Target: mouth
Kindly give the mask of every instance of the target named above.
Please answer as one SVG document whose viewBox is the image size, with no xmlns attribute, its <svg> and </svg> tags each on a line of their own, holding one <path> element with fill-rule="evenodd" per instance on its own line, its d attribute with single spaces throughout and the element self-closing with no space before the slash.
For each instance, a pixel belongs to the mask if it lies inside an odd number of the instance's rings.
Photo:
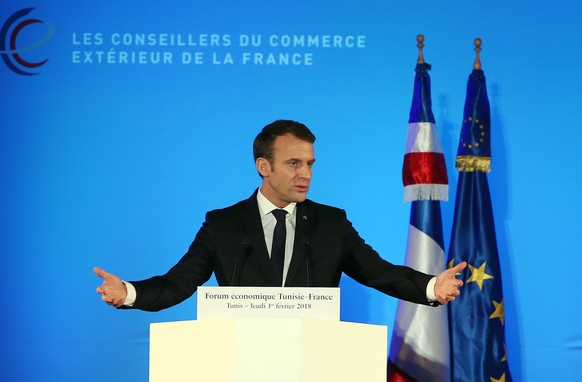
<svg viewBox="0 0 582 382">
<path fill-rule="evenodd" d="M 296 185 L 295 188 L 298 192 L 305 193 L 309 190 L 309 186 L 307 185 Z"/>
</svg>

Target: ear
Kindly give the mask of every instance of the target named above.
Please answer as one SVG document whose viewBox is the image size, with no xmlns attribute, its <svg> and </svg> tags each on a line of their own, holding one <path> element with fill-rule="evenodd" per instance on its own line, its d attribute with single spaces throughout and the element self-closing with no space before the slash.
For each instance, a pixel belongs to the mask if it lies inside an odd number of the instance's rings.
<svg viewBox="0 0 582 382">
<path fill-rule="evenodd" d="M 271 171 L 271 167 L 269 162 L 266 158 L 258 157 L 256 161 L 256 168 L 259 173 L 262 177 L 267 177 Z"/>
</svg>

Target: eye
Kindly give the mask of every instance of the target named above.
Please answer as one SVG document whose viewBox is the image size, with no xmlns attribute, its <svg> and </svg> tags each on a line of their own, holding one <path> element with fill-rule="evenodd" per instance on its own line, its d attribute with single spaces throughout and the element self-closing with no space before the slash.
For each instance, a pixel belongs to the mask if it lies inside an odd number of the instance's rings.
<svg viewBox="0 0 582 382">
<path fill-rule="evenodd" d="M 289 164 L 294 167 L 297 166 L 298 162 L 299 161 L 293 160 L 292 160 L 288 162 L 290 163 Z"/>
</svg>

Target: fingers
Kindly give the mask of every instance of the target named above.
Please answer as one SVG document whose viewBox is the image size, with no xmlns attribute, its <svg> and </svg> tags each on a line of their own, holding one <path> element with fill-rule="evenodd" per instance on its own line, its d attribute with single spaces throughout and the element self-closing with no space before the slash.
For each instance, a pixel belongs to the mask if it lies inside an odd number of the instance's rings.
<svg viewBox="0 0 582 382">
<path fill-rule="evenodd" d="M 467 264 L 467 262 L 463 261 L 463 262 L 448 270 L 449 272 L 451 282 L 452 286 L 456 288 L 460 287 L 464 285 L 464 282 L 461 280 L 456 278 L 456 276 L 460 275 L 461 271 L 466 268 Z"/>
<path fill-rule="evenodd" d="M 448 303 L 449 302 L 455 301 L 456 297 L 460 295 L 460 291 L 458 289 L 454 289 L 443 297 L 442 295 L 441 297 L 437 296 L 437 300 L 438 300 L 440 304 L 444 305 Z"/>
<path fill-rule="evenodd" d="M 463 281 L 453 277 L 444 282 L 443 286 L 445 286 L 447 298 L 449 296 L 457 296 L 460 294 L 460 290 L 458 288 L 462 286 L 464 284 Z"/>
<path fill-rule="evenodd" d="M 124 303 L 125 299 L 121 297 L 114 298 L 112 295 L 108 294 L 106 290 L 102 287 L 98 287 L 97 289 L 97 293 L 101 294 L 101 300 L 109 305 L 116 307 L 120 307 Z"/>
<path fill-rule="evenodd" d="M 437 283 L 435 286 L 435 294 L 440 304 L 446 304 L 449 302 L 454 301 L 460 294 L 459 288 L 464 285 L 463 281 L 456 278 L 462 270 L 466 268 L 467 264 L 465 261 L 441 273 L 437 279 Z"/>
<path fill-rule="evenodd" d="M 98 267 L 94 267 L 94 269 L 93 270 L 96 275 L 104 279 L 106 279 L 110 274 L 104 270 Z"/>
<path fill-rule="evenodd" d="M 458 264 L 454 267 L 449 270 L 455 274 L 456 274 L 460 272 L 467 267 L 467 263 L 466 261 L 462 261 L 464 262 Z"/>
<path fill-rule="evenodd" d="M 101 298 L 103 302 L 108 303 L 106 304 L 117 308 L 123 305 L 123 300 L 119 299 L 114 299 L 111 297 L 103 293 Z"/>
<path fill-rule="evenodd" d="M 103 283 L 96 288 L 96 292 L 101 295 L 102 301 L 112 306 L 116 307 L 120 307 L 124 302 L 126 293 L 124 284 L 121 281 L 117 276 L 113 275 L 98 267 L 94 267 L 93 272 L 98 276 L 103 279 Z"/>
<path fill-rule="evenodd" d="M 454 287 L 460 287 L 464 285 L 464 282 L 461 280 L 453 277 L 452 279 L 451 277 L 451 285 Z"/>
<path fill-rule="evenodd" d="M 449 302 L 454 301 L 456 296 L 448 296 L 444 297 L 438 298 L 438 302 L 442 305 L 445 305 Z"/>
<path fill-rule="evenodd" d="M 107 295 L 106 294 L 102 294 L 101 298 L 102 300 L 103 301 L 107 303 L 112 303 L 113 301 L 113 299 Z"/>
<path fill-rule="evenodd" d="M 105 287 L 107 284 L 107 278 L 109 275 L 107 272 L 102 269 L 98 267 L 94 267 L 93 271 L 94 271 L 95 274 L 104 279 L 103 284 L 96 288 L 96 292 L 103 295 L 103 297 L 106 293 Z"/>
<path fill-rule="evenodd" d="M 106 293 L 104 287 L 106 282 L 106 278 L 108 274 L 102 269 L 98 267 L 94 267 L 93 270 L 95 274 L 101 278 L 105 279 L 104 280 L 102 285 L 96 288 L 96 292 L 103 295 Z"/>
<path fill-rule="evenodd" d="M 446 298 L 447 301 L 454 301 L 456 297 L 460 295 L 460 290 L 456 288 L 447 293 Z"/>
</svg>

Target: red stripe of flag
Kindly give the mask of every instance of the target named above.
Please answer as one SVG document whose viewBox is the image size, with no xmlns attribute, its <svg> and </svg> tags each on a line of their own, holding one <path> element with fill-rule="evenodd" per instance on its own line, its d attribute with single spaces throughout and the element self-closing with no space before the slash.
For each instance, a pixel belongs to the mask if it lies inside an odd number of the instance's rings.
<svg viewBox="0 0 582 382">
<path fill-rule="evenodd" d="M 403 173 L 403 182 L 405 187 L 408 186 L 418 184 L 448 184 L 448 180 L 445 162 L 443 153 L 425 152 L 412 152 L 414 153 L 409 153 L 404 156 Z"/>
<path fill-rule="evenodd" d="M 415 379 L 410 376 L 397 366 L 389 360 L 388 359 L 387 376 L 387 382 L 416 382 Z"/>
</svg>

